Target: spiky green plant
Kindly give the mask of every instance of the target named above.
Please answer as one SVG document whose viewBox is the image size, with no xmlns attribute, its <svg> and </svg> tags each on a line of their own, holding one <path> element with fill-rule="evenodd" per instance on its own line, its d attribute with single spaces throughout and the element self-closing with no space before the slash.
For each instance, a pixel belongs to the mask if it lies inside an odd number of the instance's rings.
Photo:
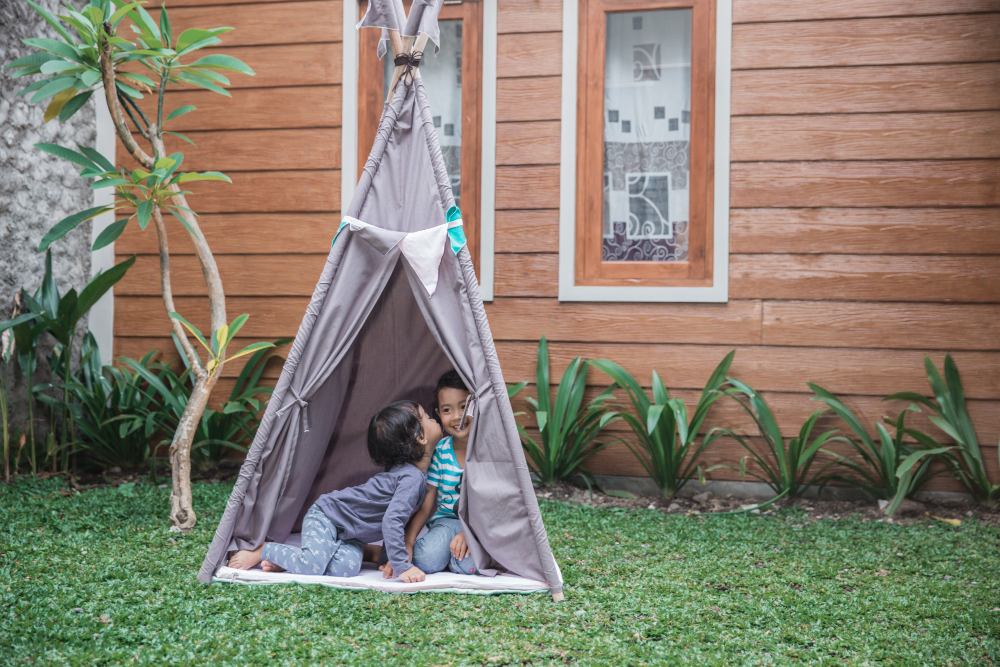
<svg viewBox="0 0 1000 667">
<path fill-rule="evenodd" d="M 724 392 L 739 403 L 755 422 L 767 447 L 767 456 L 754 449 L 743 436 L 727 428 L 714 428 L 706 437 L 706 443 L 710 443 L 724 436 L 732 437 L 750 453 L 741 458 L 739 466 L 721 465 L 712 466 L 709 470 L 724 468 L 738 471 L 742 480 L 748 475 L 765 483 L 780 497 L 796 497 L 801 495 L 807 487 L 818 483 L 821 491 L 830 478 L 823 473 L 837 462 L 833 459 L 810 477 L 810 472 L 822 447 L 837 433 L 836 428 L 813 437 L 817 421 L 827 411 L 823 409 L 812 413 L 800 428 L 798 436 L 786 440 L 783 436 L 771 409 L 764 398 L 748 384 L 731 377 L 727 379 L 731 387 Z M 759 469 L 759 473 L 747 467 L 748 461 Z"/>
<path fill-rule="evenodd" d="M 608 446 L 613 441 L 605 442 L 596 440 L 601 430 L 617 418 L 616 413 L 605 405 L 611 398 L 611 387 L 589 402 L 583 403 L 589 361 L 580 357 L 573 359 L 565 371 L 556 390 L 555 401 L 551 399 L 550 368 L 547 339 L 543 335 L 538 346 L 536 371 L 537 399 L 528 398 L 539 433 L 538 439 L 533 438 L 519 423 L 518 428 L 528 459 L 529 466 L 543 485 L 561 481 L 568 481 L 579 475 L 592 485 L 594 476 L 582 466 L 584 461 L 594 453 Z M 511 397 L 526 385 L 522 383 L 508 390 Z"/>
<path fill-rule="evenodd" d="M 653 400 L 651 401 L 635 378 L 621 366 L 609 360 L 597 360 L 592 364 L 605 373 L 628 394 L 635 415 L 623 410 L 617 413 L 628 424 L 638 440 L 638 448 L 626 442 L 632 452 L 659 486 L 664 496 L 671 497 L 677 494 L 697 472 L 702 477 L 698 459 L 710 442 L 703 439 L 701 446 L 693 447 L 712 404 L 722 395 L 720 391 L 735 355 L 734 349 L 720 363 L 713 372 L 704 388 L 690 421 L 683 400 L 670 397 L 668 391 L 657 372 L 653 371 L 652 378 Z"/>
<path fill-rule="evenodd" d="M 906 430 L 926 448 L 914 452 L 901 464 L 897 472 L 900 477 L 911 474 L 914 467 L 920 465 L 929 457 L 937 457 L 943 462 L 949 473 L 959 480 L 974 499 L 990 507 L 997 507 L 1000 503 L 1000 484 L 993 484 L 988 475 L 976 433 L 966 409 L 964 389 L 957 366 L 949 353 L 945 358 L 943 378 L 931 359 L 925 355 L 924 363 L 929 382 L 935 397 L 933 401 L 917 393 L 903 392 L 889 396 L 885 400 L 901 399 L 913 401 L 931 412 L 930 421 L 954 441 L 954 446 L 945 446 L 929 435 L 914 429 Z"/>
<path fill-rule="evenodd" d="M 841 435 L 832 439 L 850 444 L 862 459 L 861 463 L 831 451 L 825 452 L 837 458 L 841 466 L 850 470 L 850 475 L 834 474 L 831 479 L 862 488 L 875 497 L 891 501 L 885 513 L 892 516 L 905 498 L 910 498 L 924 483 L 941 472 L 931 473 L 932 456 L 943 452 L 929 450 L 918 443 L 916 447 L 906 441 L 905 436 L 910 432 L 905 423 L 906 413 L 912 411 L 919 412 L 919 408 L 912 404 L 898 414 L 895 420 L 884 419 L 895 431 L 892 436 L 882 423 L 876 423 L 878 439 L 873 438 L 854 413 L 836 396 L 818 385 L 807 383 L 818 399 L 824 403 L 847 424 L 857 439 Z M 914 452 L 924 452 L 925 456 L 920 464 L 913 467 L 901 477 L 896 474 L 902 462 Z"/>
</svg>

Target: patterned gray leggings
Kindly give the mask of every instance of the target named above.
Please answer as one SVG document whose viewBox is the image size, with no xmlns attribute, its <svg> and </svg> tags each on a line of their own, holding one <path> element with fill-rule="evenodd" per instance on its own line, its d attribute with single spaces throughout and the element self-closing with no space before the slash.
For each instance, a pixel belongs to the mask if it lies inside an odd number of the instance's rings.
<svg viewBox="0 0 1000 667">
<path fill-rule="evenodd" d="M 314 504 L 304 517 L 302 527 L 302 548 L 276 543 L 266 543 L 261 553 L 262 559 L 273 563 L 294 574 L 324 575 L 342 577 L 352 577 L 357 575 L 361 568 L 363 553 L 363 543 L 357 540 L 339 540 L 337 529 L 329 518 Z"/>
</svg>

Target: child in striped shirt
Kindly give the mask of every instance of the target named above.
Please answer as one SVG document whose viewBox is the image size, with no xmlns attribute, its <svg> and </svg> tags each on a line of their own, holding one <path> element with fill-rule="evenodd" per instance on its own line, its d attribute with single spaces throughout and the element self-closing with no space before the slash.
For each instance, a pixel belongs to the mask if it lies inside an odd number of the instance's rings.
<svg viewBox="0 0 1000 667">
<path fill-rule="evenodd" d="M 422 504 L 406 528 L 405 544 L 411 553 L 413 566 L 428 574 L 445 570 L 465 574 L 477 574 L 477 569 L 469 551 L 462 526 L 455 512 L 455 506 L 458 501 L 472 418 L 471 408 L 466 414 L 466 406 L 470 393 L 456 371 L 452 370 L 441 375 L 436 387 L 433 414 L 440 422 L 446 436 L 438 442 L 427 473 L 428 492 Z M 385 565 L 382 570 L 387 578 L 392 576 L 391 565 Z M 423 537 L 416 538 L 426 523 L 428 531 Z"/>
</svg>

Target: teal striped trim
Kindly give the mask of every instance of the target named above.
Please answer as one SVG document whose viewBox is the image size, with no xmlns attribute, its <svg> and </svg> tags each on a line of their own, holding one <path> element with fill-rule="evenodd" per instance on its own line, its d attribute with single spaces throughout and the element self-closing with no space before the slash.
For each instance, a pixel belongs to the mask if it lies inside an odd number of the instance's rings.
<svg viewBox="0 0 1000 667">
<path fill-rule="evenodd" d="M 457 255 L 461 249 L 468 243 L 459 219 L 459 225 L 448 229 L 448 234 L 452 251 Z"/>
</svg>

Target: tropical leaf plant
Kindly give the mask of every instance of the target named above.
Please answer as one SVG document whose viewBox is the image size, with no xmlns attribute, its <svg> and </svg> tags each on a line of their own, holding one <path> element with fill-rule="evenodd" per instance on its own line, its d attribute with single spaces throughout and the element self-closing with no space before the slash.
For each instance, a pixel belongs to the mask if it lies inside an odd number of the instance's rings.
<svg viewBox="0 0 1000 667">
<path fill-rule="evenodd" d="M 817 421 L 827 410 L 823 409 L 813 412 L 802 425 L 797 436 L 786 440 L 783 436 L 772 411 L 764 398 L 746 383 L 731 377 L 727 380 L 731 386 L 724 393 L 740 404 L 751 417 L 759 430 L 767 448 L 763 454 L 752 447 L 745 437 L 728 428 L 714 428 L 705 437 L 706 446 L 727 435 L 734 439 L 747 450 L 748 454 L 742 457 L 738 467 L 723 464 L 712 466 L 708 471 L 722 468 L 738 471 L 741 480 L 749 475 L 768 485 L 779 498 L 784 497 L 792 498 L 800 496 L 808 486 L 819 484 L 820 490 L 830 481 L 830 476 L 823 473 L 838 462 L 835 458 L 810 475 L 812 468 L 821 449 L 838 431 L 833 429 L 814 436 Z"/>
<path fill-rule="evenodd" d="M 265 366 L 271 359 L 268 348 L 262 348 L 254 352 L 240 373 L 227 401 L 222 405 L 220 410 L 206 409 L 203 413 L 192 447 L 192 458 L 199 469 L 207 469 L 216 465 L 232 450 L 246 452 L 245 444 L 253 438 L 259 425 L 258 417 L 273 389 L 259 384 Z M 179 422 L 191 392 L 189 367 L 176 374 L 170 364 L 162 364 L 155 369 L 156 381 L 150 383 L 160 394 L 163 407 L 164 422 L 169 430 Z M 291 341 L 287 338 L 275 341 L 272 346 L 281 346 Z"/>
<path fill-rule="evenodd" d="M 838 397 L 816 384 L 808 383 L 816 398 L 825 404 L 844 421 L 856 437 L 836 436 L 830 440 L 846 442 L 861 456 L 861 463 L 831 451 L 823 451 L 834 456 L 852 475 L 834 474 L 830 479 L 862 488 L 875 497 L 891 501 L 885 513 L 893 516 L 903 500 L 910 497 L 926 482 L 937 474 L 930 471 L 933 456 L 944 452 L 939 448 L 926 448 L 919 444 L 915 447 L 906 441 L 905 437 L 910 431 L 905 424 L 906 413 L 912 411 L 919 412 L 919 408 L 912 404 L 898 414 L 895 420 L 885 419 L 886 423 L 894 428 L 894 435 L 881 423 L 876 423 L 877 439 L 872 436 L 857 417 Z M 923 452 L 924 456 L 917 465 L 912 466 L 902 476 L 896 476 L 901 464 L 914 452 Z"/>
<path fill-rule="evenodd" d="M 52 262 L 51 251 L 47 251 L 45 276 L 40 301 L 24 293 L 20 296 L 32 313 L 37 313 L 36 326 L 42 326 L 57 342 L 61 360 L 55 370 L 63 370 L 63 401 L 54 404 L 65 407 L 69 401 L 69 387 L 71 376 L 71 362 L 73 355 L 73 341 L 78 324 L 95 303 L 122 278 L 135 261 L 134 256 L 93 277 L 79 293 L 73 287 L 61 296 L 52 276 Z M 62 410 L 61 449 L 68 456 L 66 448 L 72 439 L 72 411 Z M 47 455 L 54 456 L 56 451 L 52 447 Z M 69 428 L 66 422 L 66 416 L 71 420 Z"/>
<path fill-rule="evenodd" d="M 673 498 L 696 474 L 704 478 L 698 459 L 711 442 L 705 438 L 697 448 L 695 443 L 712 404 L 722 395 L 720 391 L 724 384 L 735 354 L 733 349 L 719 364 L 710 377 L 689 420 L 686 406 L 680 398 L 672 398 L 656 370 L 652 375 L 652 401 L 646 394 L 642 387 L 629 372 L 611 360 L 596 360 L 593 365 L 604 372 L 628 395 L 634 414 L 621 410 L 616 413 L 630 426 L 638 442 L 638 447 L 626 442 L 632 452 L 659 486 L 664 496 Z"/>
<path fill-rule="evenodd" d="M 930 358 L 925 356 L 924 363 L 929 382 L 934 395 L 934 400 L 913 392 L 901 392 L 889 396 L 885 400 L 899 399 L 912 401 L 930 412 L 929 420 L 954 441 L 954 445 L 944 445 L 931 436 L 915 429 L 907 429 L 908 433 L 924 446 L 923 450 L 913 452 L 903 461 L 896 474 L 900 476 L 911 474 L 914 467 L 921 466 L 927 457 L 937 457 L 943 462 L 948 472 L 960 481 L 974 499 L 992 508 L 1000 506 L 1000 484 L 994 484 L 989 477 L 974 427 L 966 409 L 964 389 L 958 369 L 949 353 L 944 359 L 944 378 Z"/>
<path fill-rule="evenodd" d="M 37 51 L 8 65 L 16 77 L 41 76 L 19 93 L 38 103 L 48 101 L 45 120 L 70 118 L 94 92 L 101 89 L 119 140 L 138 168 L 117 167 L 92 149 L 81 146 L 76 150 L 51 144 L 40 145 L 41 149 L 81 166 L 81 176 L 95 179 L 94 188 L 111 187 L 116 192 L 114 203 L 82 210 L 57 223 L 42 240 L 43 250 L 85 221 L 106 212 L 126 208 L 127 215 L 108 226 L 95 241 L 96 248 L 108 245 L 135 219 L 141 228 L 153 223 L 159 242 L 162 295 L 166 312 L 175 311 L 170 284 L 170 259 L 163 210 L 180 219 L 206 282 L 213 333 L 228 324 L 222 280 L 216 263 L 182 187 L 193 180 L 229 180 L 219 172 L 181 172 L 182 153 L 167 154 L 163 138 L 170 134 L 189 142 L 185 136 L 167 128 L 174 120 L 196 110 L 188 104 L 170 110 L 166 105 L 168 88 L 193 86 L 228 96 L 229 73 L 253 75 L 253 71 L 237 58 L 217 53 L 200 57 L 199 50 L 220 45 L 220 36 L 233 28 L 190 28 L 175 35 L 166 7 L 160 6 L 158 22 L 139 3 L 126 0 L 89 0 L 78 10 L 70 4 L 57 16 L 26 0 L 57 33 L 59 39 L 33 38 L 25 41 Z M 219 368 L 205 369 L 179 321 L 171 318 L 171 326 L 191 367 L 195 395 L 169 450 L 176 483 L 172 487 L 171 522 L 182 531 L 189 531 L 196 523 L 186 463 L 190 454 L 191 438 L 219 374 Z M 135 135 L 149 143 L 147 148 L 140 147 Z M 147 96 L 154 97 L 151 103 L 138 104 Z"/>
<path fill-rule="evenodd" d="M 9 483 L 10 475 L 10 459 L 9 444 L 10 440 L 9 421 L 9 395 L 11 387 L 11 361 L 16 345 L 11 329 L 19 325 L 33 321 L 39 315 L 32 313 L 18 314 L 15 309 L 14 318 L 0 323 L 0 404 L 0 419 L 2 423 L 3 452 L 4 460 L 4 481 Z"/>
<path fill-rule="evenodd" d="M 571 361 L 557 386 L 554 401 L 551 396 L 550 367 L 547 339 L 543 335 L 538 346 L 536 372 L 537 398 L 526 398 L 533 411 L 534 420 L 539 432 L 537 440 L 529 434 L 521 424 L 517 427 L 527 454 L 529 466 L 541 484 L 550 484 L 560 481 L 570 481 L 580 475 L 589 485 L 594 483 L 593 475 L 582 466 L 588 457 L 612 443 L 597 440 L 601 430 L 619 417 L 605 405 L 612 397 L 610 387 L 589 402 L 584 402 L 589 361 L 578 356 Z M 522 383 L 507 390 L 512 397 L 527 384 Z"/>
<path fill-rule="evenodd" d="M 69 444 L 73 451 L 82 452 L 89 458 L 107 467 L 137 468 L 149 464 L 155 477 L 155 462 L 151 461 L 152 450 L 150 444 L 154 435 L 162 426 L 160 406 L 155 392 L 151 390 L 142 373 L 135 372 L 135 368 L 149 369 L 158 351 L 152 350 L 139 360 L 119 358 L 120 366 L 108 365 L 101 367 L 96 342 L 89 333 L 82 352 L 81 369 L 71 381 L 65 386 L 72 400 L 66 401 L 42 393 L 39 399 L 57 409 L 67 411 L 73 415 L 78 437 Z"/>
</svg>

